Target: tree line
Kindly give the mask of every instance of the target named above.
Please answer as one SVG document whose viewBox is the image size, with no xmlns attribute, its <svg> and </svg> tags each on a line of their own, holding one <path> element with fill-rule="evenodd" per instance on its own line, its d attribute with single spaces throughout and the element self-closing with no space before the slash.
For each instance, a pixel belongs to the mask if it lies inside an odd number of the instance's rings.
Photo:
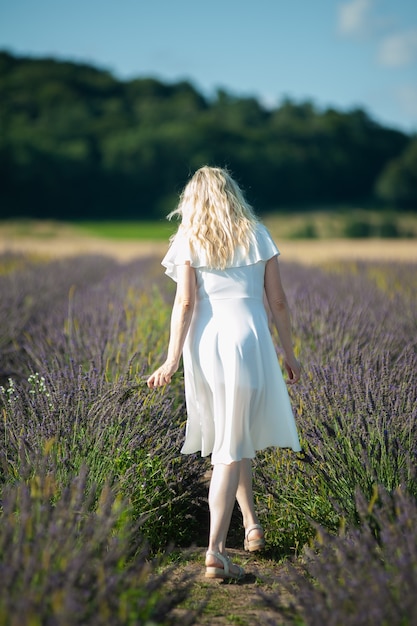
<svg viewBox="0 0 417 626">
<path fill-rule="evenodd" d="M 119 80 L 110 73 L 85 64 L 19 57 L 0 51 L 0 217 L 26 217 L 68 219 L 130 219 L 155 218 L 165 214 L 175 206 L 179 192 L 193 171 L 204 164 L 227 166 L 239 181 L 257 211 L 279 210 L 293 206 L 306 207 L 352 203 L 388 205 L 411 210 L 417 209 L 417 138 L 379 124 L 360 109 L 344 112 L 333 109 L 319 110 L 310 102 L 296 103 L 288 99 L 275 108 L 267 110 L 255 97 L 237 97 L 221 89 L 209 100 L 186 81 L 168 84 L 152 78 L 143 78 L 126 81 Z"/>
</svg>

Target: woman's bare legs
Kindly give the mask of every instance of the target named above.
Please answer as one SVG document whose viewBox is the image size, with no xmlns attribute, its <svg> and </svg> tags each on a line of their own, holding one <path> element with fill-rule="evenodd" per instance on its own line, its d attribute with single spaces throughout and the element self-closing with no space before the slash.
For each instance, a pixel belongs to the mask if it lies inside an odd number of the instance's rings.
<svg viewBox="0 0 417 626">
<path fill-rule="evenodd" d="M 212 475 L 209 490 L 210 532 L 208 550 L 214 552 L 218 552 L 224 555 L 226 551 L 226 540 L 236 497 L 237 490 L 240 478 L 240 471 L 241 461 L 228 464 L 217 464 L 213 465 Z M 218 560 L 212 555 L 206 556 L 206 566 L 218 566 Z"/>
<path fill-rule="evenodd" d="M 216 552 L 224 553 L 226 546 L 226 540 L 236 497 L 236 493 L 240 476 L 240 462 L 234 462 L 230 464 L 215 464 L 213 467 L 209 491 L 210 525 L 209 550 Z"/>
<path fill-rule="evenodd" d="M 245 529 L 260 522 L 255 511 L 253 493 L 251 460 L 246 458 L 230 464 L 217 464 L 213 466 L 209 492 L 210 524 L 209 551 L 225 554 L 226 548 L 226 540 L 235 501 L 237 499 L 243 518 L 243 522 Z M 257 528 L 250 532 L 250 539 L 259 539 L 263 537 L 263 532 Z M 206 556 L 206 566 L 216 566 L 216 558 L 212 556 Z"/>
<path fill-rule="evenodd" d="M 255 511 L 252 481 L 252 468 L 251 459 L 245 458 L 240 463 L 240 473 L 238 486 L 236 494 L 236 498 L 240 507 L 243 519 L 243 524 L 245 529 L 249 528 L 255 524 L 259 524 L 259 520 Z M 250 533 L 250 540 L 263 538 L 263 532 L 259 529 L 253 529 Z"/>
</svg>

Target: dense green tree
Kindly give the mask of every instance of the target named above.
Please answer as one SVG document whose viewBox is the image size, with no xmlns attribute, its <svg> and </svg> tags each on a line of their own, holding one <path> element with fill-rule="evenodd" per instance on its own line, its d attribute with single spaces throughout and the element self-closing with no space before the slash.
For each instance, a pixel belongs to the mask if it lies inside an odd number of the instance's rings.
<svg viewBox="0 0 417 626">
<path fill-rule="evenodd" d="M 398 207 L 417 210 L 417 136 L 408 145 L 402 154 L 398 157 L 390 161 L 383 170 L 376 183 L 376 190 L 381 199 L 388 204 Z"/>
<path fill-rule="evenodd" d="M 255 97 L 237 97 L 220 89 L 211 101 L 204 97 L 187 81 L 169 85 L 150 77 L 121 82 L 107 72 L 86 65 L 46 59 L 18 58 L 3 51 L 0 55 L 0 216 L 22 216 L 67 218 L 134 218 L 158 216 L 172 208 L 191 171 L 206 163 L 228 166 L 243 186 L 257 210 L 274 209 L 295 204 L 308 207 L 320 203 L 366 201 L 373 197 L 375 182 L 388 163 L 400 157 L 411 139 L 403 133 L 384 128 L 360 110 L 344 113 L 333 110 L 319 111 L 311 102 L 297 103 L 287 100 L 274 110 L 267 110 Z M 415 201 L 405 194 L 391 195 L 384 190 L 382 197 L 407 206 Z M 385 188 L 394 175 L 385 174 Z"/>
</svg>

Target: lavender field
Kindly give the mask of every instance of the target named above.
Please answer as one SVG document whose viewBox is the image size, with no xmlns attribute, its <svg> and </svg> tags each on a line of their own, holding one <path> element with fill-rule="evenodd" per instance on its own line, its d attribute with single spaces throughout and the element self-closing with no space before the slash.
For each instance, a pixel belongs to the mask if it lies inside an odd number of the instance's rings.
<svg viewBox="0 0 417 626">
<path fill-rule="evenodd" d="M 178 554 L 191 545 L 205 546 L 207 532 L 206 473 L 210 466 L 208 459 L 179 455 L 186 420 L 180 372 L 169 389 L 149 391 L 143 379 L 162 360 L 167 342 L 173 285 L 164 275 L 157 259 L 145 258 L 122 265 L 108 257 L 82 256 L 47 262 L 18 254 L 0 255 L 0 481 L 1 513 L 0 538 L 0 626 L 170 624 L 178 620 L 178 607 L 186 606 L 195 581 L 175 574 L 175 585 L 170 584 Z M 290 391 L 303 446 L 301 455 L 269 449 L 256 458 L 255 482 L 256 500 L 267 534 L 268 556 L 285 569 L 284 590 L 295 599 L 291 604 L 277 590 L 261 597 L 272 623 L 316 625 L 417 624 L 417 467 L 417 265 L 357 262 L 308 267 L 283 262 L 281 269 L 292 311 L 296 350 L 304 368 L 302 382 Z M 181 609 L 181 624 L 199 623 L 196 611 Z M 241 535 L 231 538 L 240 546 Z"/>
</svg>

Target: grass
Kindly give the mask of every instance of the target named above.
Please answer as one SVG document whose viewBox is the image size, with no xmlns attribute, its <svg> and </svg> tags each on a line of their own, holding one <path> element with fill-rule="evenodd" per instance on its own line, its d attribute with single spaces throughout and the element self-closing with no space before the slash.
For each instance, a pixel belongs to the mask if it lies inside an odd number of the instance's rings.
<svg viewBox="0 0 417 626">
<path fill-rule="evenodd" d="M 338 207 L 305 211 L 289 210 L 269 213 L 261 216 L 273 235 L 277 240 L 290 239 L 337 239 L 345 237 L 352 238 L 408 238 L 417 237 L 417 213 L 373 210 L 350 207 Z M 177 228 L 176 220 L 170 222 L 164 219 L 142 221 L 131 220 L 127 221 L 119 220 L 68 222 L 48 220 L 18 219 L 0 221 L 0 234 L 6 237 L 18 237 L 51 240 L 60 236 L 88 236 L 117 241 L 167 241 Z"/>
<path fill-rule="evenodd" d="M 177 221 L 170 222 L 164 219 L 151 221 L 125 221 L 121 220 L 101 221 L 66 222 L 52 220 L 43 220 L 20 218 L 18 219 L 0 220 L 0 235 L 6 238 L 19 238 L 50 241 L 62 237 L 94 237 L 118 241 L 167 241 L 177 227 Z"/>
<path fill-rule="evenodd" d="M 123 221 L 83 222 L 74 224 L 76 228 L 91 235 L 109 239 L 122 240 L 148 240 L 166 241 L 176 229 L 178 223 L 165 220 L 159 220 L 157 221 Z"/>
</svg>

